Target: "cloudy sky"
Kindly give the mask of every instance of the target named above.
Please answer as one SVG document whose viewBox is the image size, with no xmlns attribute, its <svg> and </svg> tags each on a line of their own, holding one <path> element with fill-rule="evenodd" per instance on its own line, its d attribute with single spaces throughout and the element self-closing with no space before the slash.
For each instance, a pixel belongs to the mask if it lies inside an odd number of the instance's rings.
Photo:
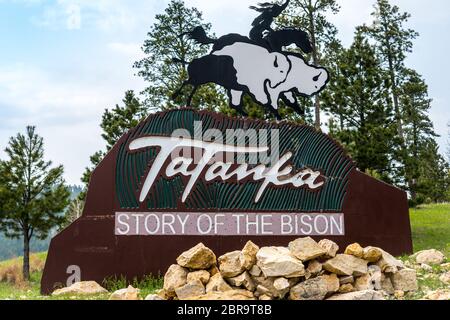
<svg viewBox="0 0 450 320">
<path fill-rule="evenodd" d="M 5 157 L 3 151 L 10 137 L 30 125 L 36 125 L 46 144 L 46 157 L 66 167 L 66 182 L 77 185 L 84 169 L 89 163 L 89 156 L 104 147 L 100 134 L 99 122 L 104 109 L 112 107 L 122 99 L 124 91 L 130 89 L 140 91 L 145 84 L 133 74 L 132 63 L 142 56 L 140 48 L 154 19 L 155 14 L 162 12 L 169 0 L 0 0 L 0 150 L 0 159 Z M 434 99 L 432 117 L 438 133 L 442 135 L 439 141 L 444 153 L 447 139 L 447 124 L 450 120 L 450 88 L 448 80 L 450 65 L 448 61 L 450 24 L 450 2 L 446 0 L 394 0 L 402 9 L 411 13 L 410 26 L 421 33 L 407 64 L 419 71 L 425 78 L 430 87 L 430 95 Z M 205 19 L 213 24 L 214 31 L 217 35 L 233 32 L 246 34 L 256 14 L 247 8 L 257 0 L 186 0 L 186 4 L 198 7 L 204 14 Z M 347 46 L 352 40 L 354 27 L 370 20 L 374 0 L 338 0 L 342 8 L 340 14 L 330 18 L 338 26 L 341 38 Z"/>
</svg>

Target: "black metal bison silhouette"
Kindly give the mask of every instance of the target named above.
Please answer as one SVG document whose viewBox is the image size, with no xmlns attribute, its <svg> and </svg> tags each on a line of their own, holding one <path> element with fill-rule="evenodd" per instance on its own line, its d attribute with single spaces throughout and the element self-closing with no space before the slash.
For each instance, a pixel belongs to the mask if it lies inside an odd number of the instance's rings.
<svg viewBox="0 0 450 320">
<path fill-rule="evenodd" d="M 309 97 L 317 94 L 324 89 L 329 80 L 329 72 L 324 68 L 315 66 L 307 63 L 301 54 L 283 51 L 283 47 L 294 44 L 305 53 L 310 53 L 312 49 L 307 33 L 303 31 L 294 29 L 286 29 L 275 31 L 269 28 L 274 19 L 288 6 L 289 0 L 283 6 L 267 4 L 262 4 L 260 8 L 253 8 L 263 13 L 254 21 L 250 37 L 246 37 L 238 34 L 229 34 L 216 39 L 209 38 L 202 27 L 198 27 L 184 35 L 203 45 L 212 45 L 212 51 L 207 55 L 189 62 L 174 60 L 178 62 L 188 64 L 189 79 L 183 83 L 182 87 L 174 94 L 174 98 L 178 96 L 186 85 L 190 85 L 194 88 L 187 102 L 188 107 L 198 88 L 203 85 L 210 83 L 214 83 L 225 88 L 230 99 L 230 106 L 242 114 L 246 115 L 243 109 L 243 99 L 244 93 L 250 95 L 254 101 L 265 107 L 279 119 L 281 118 L 278 112 L 278 102 L 281 100 L 299 114 L 304 114 L 304 110 L 300 106 L 295 96 L 299 95 Z"/>
</svg>

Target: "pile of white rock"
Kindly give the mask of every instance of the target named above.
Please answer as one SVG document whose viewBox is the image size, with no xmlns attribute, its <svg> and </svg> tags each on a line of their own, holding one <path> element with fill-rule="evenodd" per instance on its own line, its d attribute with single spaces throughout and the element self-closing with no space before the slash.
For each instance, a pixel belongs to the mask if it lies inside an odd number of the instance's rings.
<svg viewBox="0 0 450 320">
<path fill-rule="evenodd" d="M 421 288 L 423 300 L 450 300 L 450 263 L 446 262 L 446 258 L 443 253 L 435 249 L 426 250 L 420 251 L 411 256 L 409 260 L 405 262 L 405 266 L 409 268 L 417 270 L 419 280 L 425 280 Z M 428 287 L 426 282 L 431 282 L 437 287 L 433 290 Z M 401 294 L 398 298 L 402 298 Z"/>
<path fill-rule="evenodd" d="M 362 247 L 356 243 L 347 247 L 343 254 L 338 254 L 339 248 L 337 244 L 329 240 L 316 241 L 309 237 L 295 240 L 286 247 L 260 247 L 249 241 L 241 251 L 230 252 L 216 259 L 214 252 L 201 243 L 177 257 L 177 264 L 171 265 L 164 277 L 164 288 L 154 295 L 148 296 L 147 300 L 275 300 L 283 299 L 296 300 L 383 300 L 399 291 L 404 293 L 418 290 L 416 270 L 405 267 L 403 263 L 382 249 L 374 247 Z"/>
</svg>

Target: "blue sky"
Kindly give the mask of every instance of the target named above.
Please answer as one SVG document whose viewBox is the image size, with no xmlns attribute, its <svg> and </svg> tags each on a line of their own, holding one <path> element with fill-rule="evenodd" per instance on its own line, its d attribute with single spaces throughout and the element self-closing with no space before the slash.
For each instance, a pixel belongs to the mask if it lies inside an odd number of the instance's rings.
<svg viewBox="0 0 450 320">
<path fill-rule="evenodd" d="M 10 137 L 30 124 L 36 125 L 46 144 L 46 156 L 57 164 L 63 164 L 66 169 L 66 181 L 77 185 L 84 169 L 89 163 L 89 155 L 105 147 L 100 135 L 99 124 L 103 110 L 121 101 L 125 90 L 133 89 L 139 92 L 145 84 L 136 76 L 131 64 L 142 56 L 140 48 L 156 14 L 164 10 L 168 0 L 0 0 L 0 120 L 0 158 L 5 158 L 3 151 Z M 448 61 L 450 24 L 450 2 L 446 0 L 398 0 L 391 1 L 412 14 L 410 25 L 422 35 L 415 43 L 414 52 L 408 59 L 408 65 L 423 75 L 430 87 L 430 95 L 434 100 L 431 115 L 437 131 L 442 136 L 439 141 L 443 153 L 446 149 L 447 133 L 446 125 L 450 120 L 450 88 L 448 80 L 450 65 Z M 257 0 L 187 0 L 186 4 L 198 7 L 204 14 L 205 19 L 213 24 L 214 31 L 217 35 L 233 32 L 246 34 L 255 13 L 247 8 Z M 370 20 L 374 0 L 338 0 L 342 8 L 340 14 L 329 18 L 339 27 L 341 38 L 347 46 L 351 43 L 354 27 Z"/>
</svg>

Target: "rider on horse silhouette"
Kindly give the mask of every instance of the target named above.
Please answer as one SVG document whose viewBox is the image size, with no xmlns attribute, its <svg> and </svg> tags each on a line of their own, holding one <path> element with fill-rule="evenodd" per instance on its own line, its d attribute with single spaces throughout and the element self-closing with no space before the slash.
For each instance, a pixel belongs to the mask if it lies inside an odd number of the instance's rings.
<svg viewBox="0 0 450 320">
<path fill-rule="evenodd" d="M 266 41 L 264 38 L 266 31 L 270 32 L 274 32 L 271 26 L 275 19 L 289 6 L 290 0 L 286 0 L 286 2 L 282 5 L 275 4 L 269 3 L 260 3 L 258 7 L 252 6 L 249 8 L 261 13 L 261 15 L 256 18 L 252 24 L 253 28 L 250 32 L 249 36 L 252 40 L 265 45 Z"/>
<path fill-rule="evenodd" d="M 187 105 L 191 105 L 192 99 L 199 86 L 208 83 L 214 83 L 224 86 L 231 93 L 237 80 L 236 70 L 232 56 L 218 58 L 216 53 L 231 47 L 247 44 L 255 50 L 259 47 L 266 49 L 267 55 L 275 53 L 285 57 L 289 56 L 303 61 L 303 64 L 309 67 L 317 68 L 306 63 L 301 52 L 286 52 L 284 48 L 294 45 L 305 54 L 312 53 L 312 47 L 307 33 L 299 29 L 293 28 L 285 28 L 278 30 L 273 30 L 271 26 L 275 19 L 288 7 L 290 0 L 286 0 L 284 4 L 261 3 L 257 8 L 252 5 L 251 9 L 258 11 L 260 15 L 254 20 L 252 29 L 248 37 L 233 33 L 216 38 L 209 37 L 202 25 L 180 35 L 181 37 L 187 36 L 201 45 L 212 45 L 212 49 L 210 54 L 189 62 L 174 58 L 173 62 L 188 65 L 189 78 L 173 95 L 173 99 L 180 95 L 185 85 L 192 85 L 194 89 L 188 98 Z M 279 97 L 288 106 L 301 115 L 305 115 L 305 109 L 298 104 L 297 95 L 303 95 L 295 88 L 284 93 Z M 242 114 L 246 115 L 242 107 L 242 98 L 240 103 L 231 105 Z M 274 105 L 279 101 L 273 101 L 274 103 L 269 110 L 281 119 Z M 279 68 L 277 60 L 275 60 L 272 67 Z M 223 71 L 231 70 L 230 75 Z M 247 87 L 240 91 L 243 92 L 249 88 Z M 233 52 L 238 55 L 243 52 Z"/>
</svg>

